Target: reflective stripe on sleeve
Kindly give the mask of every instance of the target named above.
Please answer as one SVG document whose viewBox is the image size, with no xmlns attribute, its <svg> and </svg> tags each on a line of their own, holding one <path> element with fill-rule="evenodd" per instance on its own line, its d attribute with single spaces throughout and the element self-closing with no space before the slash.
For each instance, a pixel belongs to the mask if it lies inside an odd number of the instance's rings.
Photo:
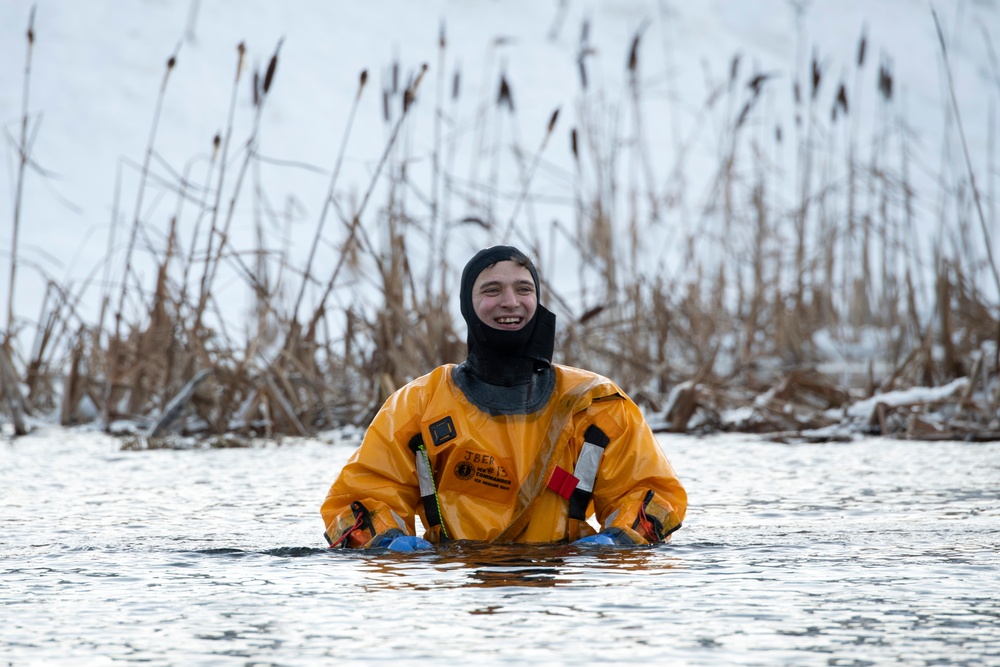
<svg viewBox="0 0 1000 667">
<path fill-rule="evenodd" d="M 596 479 L 598 469 L 601 458 L 604 452 L 604 448 L 586 441 L 583 446 L 574 471 L 574 475 L 581 481 L 577 488 L 592 493 Z"/>
<path fill-rule="evenodd" d="M 584 443 L 574 469 L 574 475 L 580 480 L 578 485 L 569 498 L 568 514 L 570 518 L 582 521 L 586 519 L 587 508 L 591 499 L 600 462 L 606 446 L 611 441 L 602 430 L 594 424 L 586 429 L 584 436 Z"/>
</svg>

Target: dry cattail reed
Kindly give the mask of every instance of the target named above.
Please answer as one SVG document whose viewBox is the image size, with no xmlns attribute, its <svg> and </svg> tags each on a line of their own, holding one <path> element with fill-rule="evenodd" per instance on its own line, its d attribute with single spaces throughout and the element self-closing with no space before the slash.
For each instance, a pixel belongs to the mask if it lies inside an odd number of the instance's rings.
<svg viewBox="0 0 1000 667">
<path fill-rule="evenodd" d="M 329 209 L 334 199 L 337 182 L 346 152 L 347 144 L 353 125 L 359 102 L 367 81 L 367 70 L 363 70 L 359 77 L 359 84 L 343 135 L 333 171 L 324 200 L 314 236 L 304 270 L 300 287 L 291 315 L 293 319 L 297 319 L 300 306 L 303 299 L 306 287 L 311 277 L 312 266 L 321 237 Z"/>
<path fill-rule="evenodd" d="M 116 401 L 117 385 L 119 381 L 119 358 L 118 347 L 121 342 L 121 326 L 124 306 L 132 271 L 132 259 L 141 222 L 142 205 L 149 175 L 150 163 L 153 153 L 169 76 L 176 64 L 176 51 L 168 59 L 156 102 L 144 159 L 141 170 L 129 239 L 126 248 L 126 253 L 117 307 L 114 314 L 115 322 L 114 333 L 111 343 L 110 365 L 106 383 L 104 421 L 105 428 L 110 425 L 112 406 Z"/>
<path fill-rule="evenodd" d="M 34 24 L 36 6 L 33 5 L 29 17 L 27 32 L 27 48 L 23 83 L 22 102 L 21 127 L 18 149 L 19 154 L 12 227 L 12 235 L 7 322 L 5 340 L 5 344 L 13 334 L 14 309 L 16 274 L 18 259 L 18 248 L 20 224 L 22 209 L 25 172 L 28 161 L 28 142 L 27 133 L 29 121 L 28 110 L 32 56 L 35 39 Z"/>
<path fill-rule="evenodd" d="M 91 330 L 71 308 L 80 295 L 53 287 L 43 306 L 34 353 L 27 362 L 26 383 L 4 377 L 3 400 L 10 413 L 11 386 L 27 384 L 29 405 L 51 405 L 56 363 L 65 367 L 60 420 L 70 425 L 83 418 L 81 406 L 89 397 L 105 415 L 144 418 L 157 437 L 171 428 L 278 435 L 349 423 L 362 426 L 388 392 L 440 362 L 462 360 L 463 348 L 452 321 L 450 293 L 457 269 L 446 260 L 450 229 L 461 227 L 473 240 L 494 235 L 505 168 L 516 170 L 507 235 L 550 264 L 574 259 L 580 273 L 572 294 L 561 294 L 544 270 L 546 303 L 560 314 L 559 360 L 610 374 L 668 429 L 730 428 L 720 414 L 740 400 L 755 409 L 745 428 L 791 431 L 827 423 L 830 406 L 841 406 L 847 391 L 808 369 L 819 361 L 818 334 L 849 344 L 873 329 L 887 342 L 877 357 L 864 359 L 853 395 L 946 380 L 969 370 L 977 388 L 995 381 L 997 370 L 981 360 L 1000 323 L 979 278 L 993 266 L 976 245 L 976 228 L 945 213 L 974 205 L 967 182 L 941 189 L 941 243 L 930 286 L 926 278 L 909 167 L 913 146 L 894 106 L 891 60 L 883 54 L 879 74 L 872 158 L 859 159 L 868 107 L 860 81 L 872 47 L 864 29 L 851 60 L 856 70 L 831 79 L 833 65 L 815 51 L 781 94 L 794 102 L 787 114 L 774 104 L 782 72 L 749 71 L 747 57 L 735 54 L 711 82 L 684 138 L 676 131 L 673 151 L 660 150 L 642 120 L 665 86 L 643 51 L 644 25 L 625 46 L 627 94 L 607 103 L 588 65 L 602 56 L 589 43 L 589 23 L 584 22 L 574 63 L 581 81 L 569 141 L 571 190 L 545 233 L 532 223 L 538 194 L 550 194 L 533 182 L 560 114 L 550 115 L 537 150 L 520 152 L 517 164 L 499 161 L 501 139 L 518 131 L 513 71 L 493 60 L 510 42 L 500 38 L 488 47 L 484 81 L 496 82 L 478 99 L 461 99 L 459 65 L 446 79 L 446 33 L 440 24 L 436 104 L 416 104 L 426 65 L 403 84 L 398 58 L 385 73 L 386 140 L 358 200 L 341 201 L 342 163 L 367 74 L 362 72 L 304 268 L 284 302 L 283 272 L 296 271 L 287 255 L 268 249 L 260 224 L 262 207 L 255 193 L 257 239 L 251 251 L 237 249 L 229 235 L 246 172 L 260 164 L 256 151 L 264 103 L 274 89 L 280 44 L 252 84 L 254 123 L 237 176 L 232 178 L 230 147 L 246 48 L 240 44 L 226 127 L 214 137 L 203 186 L 192 185 L 188 168 L 175 186 L 179 197 L 162 250 L 155 251 L 155 284 L 143 289 L 133 268 L 125 270 L 113 332 L 102 341 L 103 321 Z M 214 290 L 229 271 L 253 290 L 255 319 L 230 336 Z M 691 187 L 692 151 L 700 144 L 714 150 L 716 179 L 702 195 Z M 430 160 L 409 145 L 407 130 L 423 113 L 435 116 Z M 149 229 L 138 205 L 132 218 L 127 267 Z M 962 393 L 963 419 L 984 420 L 979 389 Z M 455 157 L 465 139 L 472 154 L 471 179 L 456 179 Z M 892 432 L 900 416 L 883 409 L 868 427 Z M 316 267 L 321 242 L 335 249 L 325 276 Z M 188 305 L 188 274 L 202 260 L 201 282 Z M 319 286 L 309 313 L 300 313 L 310 283 Z M 344 226 L 328 232 L 329 207 L 336 207 Z M 190 242 L 180 254 L 177 241 L 194 215 Z M 451 196 L 466 208 L 450 223 Z M 481 180 L 476 170 L 493 160 L 491 173 Z M 667 178 L 657 182 L 653 168 L 666 165 Z M 258 261 L 247 266 L 243 252 L 252 252 Z M 352 280 L 364 288 L 339 291 Z M 430 170 L 406 170 L 422 161 Z M 125 312 L 126 297 L 139 313 Z"/>
</svg>

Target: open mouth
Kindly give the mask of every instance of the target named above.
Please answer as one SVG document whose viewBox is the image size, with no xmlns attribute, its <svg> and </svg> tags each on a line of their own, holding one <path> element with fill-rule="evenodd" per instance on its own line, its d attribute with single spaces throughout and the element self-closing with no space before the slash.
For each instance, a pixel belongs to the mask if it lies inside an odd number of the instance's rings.
<svg viewBox="0 0 1000 667">
<path fill-rule="evenodd" d="M 510 316 L 511 317 L 503 317 L 495 318 L 494 321 L 498 326 L 506 328 L 508 327 L 515 328 L 520 326 L 523 322 L 523 318 Z"/>
</svg>

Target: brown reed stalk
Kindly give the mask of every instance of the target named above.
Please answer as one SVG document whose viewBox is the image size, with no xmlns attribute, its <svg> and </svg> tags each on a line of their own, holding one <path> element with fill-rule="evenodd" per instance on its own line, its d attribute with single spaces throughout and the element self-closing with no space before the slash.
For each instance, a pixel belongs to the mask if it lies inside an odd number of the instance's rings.
<svg viewBox="0 0 1000 667">
<path fill-rule="evenodd" d="M 28 390 L 27 404 L 33 409 L 40 409 L 48 412 L 54 405 L 55 389 L 52 381 L 59 376 L 59 364 L 65 362 L 66 353 L 64 346 L 71 343 L 74 338 L 69 332 L 74 326 L 78 330 L 87 326 L 75 307 L 83 300 L 83 295 L 91 281 L 90 275 L 82 283 L 76 294 L 53 280 L 47 280 L 46 289 L 41 301 L 34 339 L 26 366 L 24 383 Z"/>
<path fill-rule="evenodd" d="M 218 217 L 221 209 L 222 197 L 228 160 L 228 148 L 233 131 L 235 110 L 238 88 L 243 68 L 245 53 L 245 44 L 241 41 L 237 47 L 238 55 L 237 64 L 232 87 L 226 128 L 222 144 L 217 184 L 212 212 L 206 257 L 199 290 L 199 296 L 195 311 L 192 333 L 195 339 L 199 337 L 204 313 L 217 267 L 224 245 L 236 200 L 239 194 L 243 178 L 252 155 L 266 93 L 258 87 L 258 80 L 255 74 L 253 89 L 255 112 L 251 134 L 247 142 L 247 152 L 233 192 L 228 215 L 223 232 L 218 230 Z M 280 41 L 267 69 L 270 76 L 268 82 L 268 90 L 276 68 L 278 51 L 281 45 Z M 218 248 L 214 244 L 217 234 L 219 238 Z"/>
<path fill-rule="evenodd" d="M 471 161 L 468 181 L 473 184 L 478 183 L 478 172 L 481 156 L 486 154 L 484 147 L 490 111 L 495 108 L 489 97 L 484 96 L 475 115 L 474 139 L 475 145 L 470 157 Z M 486 52 L 483 68 L 482 81 L 482 89 L 487 91 L 490 87 L 488 82 L 493 78 L 493 63 L 499 50 L 509 43 L 509 39 L 504 37 L 498 37 L 491 41 L 490 45 Z M 468 206 L 473 209 L 478 203 L 470 198 Z"/>
<path fill-rule="evenodd" d="M 121 192 L 122 168 L 123 159 L 119 159 L 116 164 L 116 173 L 111 218 L 109 226 L 108 241 L 105 257 L 111 258 L 115 245 L 115 240 L 119 219 L 119 211 Z M 103 332 L 107 309 L 110 301 L 111 285 L 110 275 L 111 267 L 110 261 L 104 261 L 103 266 L 103 275 L 101 288 L 100 309 L 97 324 L 97 332 Z"/>
<path fill-rule="evenodd" d="M 267 325 L 271 309 L 272 285 L 267 257 L 268 253 L 265 247 L 264 232 L 262 222 L 263 215 L 262 210 L 263 188 L 260 176 L 260 161 L 254 163 L 254 200 L 253 211 L 255 238 L 255 249 L 253 253 L 255 259 L 251 283 L 254 301 L 253 309 L 256 319 L 253 339 L 273 340 L 271 331 Z M 252 332 L 246 331 L 246 337 L 250 338 Z"/>
<path fill-rule="evenodd" d="M 678 381 L 706 368 L 705 382 L 687 397 L 683 412 L 704 411 L 718 384 L 713 368 L 720 341 L 733 337 L 734 369 L 726 379 L 761 388 L 769 372 L 753 365 L 769 356 L 779 360 L 789 407 L 803 390 L 802 374 L 787 374 L 788 367 L 810 360 L 809 339 L 821 326 L 839 327 L 845 311 L 832 308 L 827 319 L 817 318 L 816 304 L 862 302 L 851 291 L 868 289 L 878 312 L 894 308 L 889 294 L 864 285 L 864 269 L 845 270 L 843 284 L 833 285 L 833 263 L 856 262 L 862 248 L 860 225 L 869 222 L 873 268 L 881 242 L 883 286 L 921 269 L 912 237 L 891 224 L 901 210 L 908 225 L 915 216 L 907 170 L 906 128 L 886 126 L 878 143 L 899 139 L 904 174 L 893 174 L 884 153 L 870 161 L 866 202 L 853 143 L 843 144 L 844 132 L 822 146 L 812 144 L 832 130 L 813 109 L 799 148 L 800 180 L 807 152 L 812 154 L 810 178 L 795 184 L 801 198 L 784 211 L 767 178 L 782 168 L 766 161 L 751 131 L 770 122 L 763 112 L 749 119 L 748 98 L 731 89 L 723 102 L 731 106 L 718 150 L 718 182 L 708 197 L 728 195 L 729 207 L 703 205 L 705 225 L 689 236 L 692 252 L 674 277 L 635 270 L 616 285 L 617 270 L 638 266 L 643 219 L 637 214 L 643 156 L 623 141 L 645 141 L 644 130 L 615 130 L 610 140 L 593 122 L 602 109 L 596 95 L 582 98 L 579 133 L 573 133 L 576 206 L 582 231 L 574 235 L 561 224 L 551 226 L 581 256 L 601 251 L 607 299 L 595 304 L 584 298 L 585 313 L 545 283 L 546 301 L 572 322 L 560 325 L 560 357 L 613 374 L 627 391 L 651 406 Z M 455 149 L 460 132 L 434 138 L 434 185 L 423 220 L 406 207 L 411 122 L 403 124 L 413 105 L 415 81 L 408 84 L 402 112 L 387 127 L 387 145 L 364 198 L 353 215 L 344 216 L 331 188 L 324 206 L 337 206 L 348 230 L 332 276 L 306 328 L 297 323 L 302 292 L 314 269 L 310 259 L 290 322 L 277 313 L 274 285 L 263 264 L 267 250 L 258 239 L 259 268 L 247 276 L 257 290 L 258 312 L 288 331 L 287 345 L 275 354 L 265 345 L 264 324 L 246 326 L 246 340 L 236 345 L 227 339 L 210 346 L 191 335 L 192 312 L 182 321 L 187 278 L 179 302 L 166 279 L 186 191 L 187 172 L 154 292 L 141 295 L 146 324 L 116 338 L 117 354 L 102 360 L 129 366 L 116 377 L 131 390 L 129 408 L 139 413 L 158 408 L 156 390 L 175 382 L 175 369 L 212 366 L 219 370 L 205 389 L 192 393 L 189 406 L 216 431 L 225 431 L 242 419 L 241 433 L 261 428 L 268 433 L 308 432 L 320 420 L 369 418 L 377 391 L 388 392 L 430 365 L 461 354 L 461 343 L 454 334 L 445 284 L 453 272 L 446 262 L 447 198 L 454 182 L 439 155 L 442 145 Z M 960 259 L 942 250 L 937 263 L 936 310 L 925 324 L 916 313 L 925 291 L 901 288 L 911 315 L 905 345 L 900 338 L 892 384 L 933 380 L 950 371 L 931 355 L 930 343 L 949 333 L 951 358 L 960 362 L 999 326 Z M 39 349 L 29 365 L 42 394 L 64 329 L 77 320 L 69 290 L 53 289 L 39 319 Z M 376 271 L 357 279 L 375 282 L 382 291 L 382 304 L 345 304 L 346 329 L 331 334 L 327 309 L 332 289 L 364 252 L 370 256 Z M 92 382 L 86 372 L 101 369 L 85 330 L 79 329 L 68 355 L 62 415 L 71 423 Z M 221 223 L 210 232 L 201 309 L 218 308 L 211 289 L 219 262 L 229 260 Z M 445 226 L 431 249 L 440 248 L 441 262 L 431 261 L 425 277 L 409 261 L 435 215 Z M 784 266 L 776 240 L 795 235 L 803 211 L 815 219 L 797 266 Z M 720 262 L 701 263 L 695 244 L 724 242 L 707 225 L 725 214 L 731 244 Z M 212 162 L 201 195 L 201 216 L 222 216 L 223 177 L 210 189 L 218 173 Z M 385 243 L 361 222 L 385 178 L 391 182 L 378 212 Z M 672 168 L 682 183 L 686 150 L 706 125 L 705 113 L 700 113 Z M 689 213 L 683 187 L 671 182 L 663 199 L 681 219 Z M 623 163 L 633 176 L 629 193 L 619 188 L 610 166 Z M 538 151 L 532 163 L 518 155 L 520 183 L 529 183 L 541 157 Z M 831 183 L 831 170 L 845 152 L 850 181 Z M 783 293 L 783 279 L 797 268 L 806 288 Z M 631 256 L 615 249 L 609 239 L 631 234 Z M 846 205 L 856 238 L 837 225 Z M 588 158 L 595 162 L 595 184 L 582 181 Z M 534 230 L 527 230 L 535 254 L 546 250 Z M 441 124 L 442 73 L 434 122 Z M 428 277 L 439 270 L 442 284 L 436 293 Z M 260 105 L 261 81 L 274 80 L 271 66 L 255 88 Z M 884 329 L 892 325 L 887 315 L 873 322 Z M 186 266 L 195 261 L 196 230 Z M 517 205 L 532 205 L 523 187 Z M 844 249 L 844 255 L 833 254 L 831 241 Z M 501 131 L 484 120 L 483 132 Z M 259 155 L 244 163 L 259 169 Z M 123 280 L 135 286 L 133 270 Z M 647 178 L 647 194 L 657 196 Z M 895 251 L 906 256 L 890 263 Z"/>
<path fill-rule="evenodd" d="M 56 336 L 56 329 L 58 325 L 58 315 L 61 307 L 50 307 L 49 303 L 52 293 L 60 291 L 52 281 L 48 281 L 40 309 L 39 324 L 31 356 L 26 366 L 24 379 L 24 383 L 28 390 L 27 401 L 28 405 L 48 408 L 52 405 L 44 405 L 52 395 L 51 387 L 40 387 L 40 383 L 44 381 L 43 367 L 45 363 L 45 355 L 49 348 L 54 345 Z"/>
<path fill-rule="evenodd" d="M 154 337 L 154 342 L 160 341 L 157 352 L 162 355 L 163 363 L 161 382 L 159 387 L 161 404 L 166 404 L 173 394 L 175 382 L 184 378 L 178 378 L 182 364 L 177 363 L 179 354 L 178 338 L 180 318 L 180 310 L 183 305 L 182 301 L 172 302 L 168 281 L 169 267 L 178 246 L 177 235 L 178 218 L 176 215 L 171 221 L 166 253 L 161 270 L 158 275 L 153 307 L 151 313 L 149 329 Z"/>
<path fill-rule="evenodd" d="M 446 72 L 445 61 L 447 44 L 445 24 L 443 19 L 439 25 L 438 48 L 438 63 L 431 162 L 430 213 L 430 247 L 429 266 L 437 266 L 437 254 L 439 250 L 439 234 L 442 192 L 440 187 L 443 183 L 441 161 L 442 139 L 442 124 L 444 119 L 443 98 L 445 90 L 445 76 Z M 432 280 L 427 280 L 428 296 L 429 298 Z"/>
<path fill-rule="evenodd" d="M 172 221 L 166 256 L 158 265 L 156 285 L 144 315 L 147 324 L 143 329 L 133 326 L 128 337 L 120 344 L 120 361 L 129 363 L 118 377 L 120 388 L 127 390 L 126 414 L 137 416 L 144 415 L 155 406 L 157 396 L 169 391 L 173 373 L 179 372 L 174 361 L 176 354 L 177 342 L 174 336 L 174 322 L 173 313 L 177 311 L 172 305 L 167 282 L 169 267 L 175 245 L 176 221 Z M 165 404 L 169 396 L 164 396 L 160 403 Z"/>
<path fill-rule="evenodd" d="M 763 168 L 758 162 L 758 172 L 757 183 L 753 191 L 752 199 L 755 213 L 754 217 L 755 223 L 751 261 L 752 284 L 748 310 L 744 322 L 743 345 L 741 362 L 744 369 L 750 369 L 751 361 L 755 354 L 755 346 L 756 333 L 759 329 L 761 316 L 764 309 L 767 286 L 765 280 L 765 268 L 767 248 L 770 242 L 769 215 L 765 201 L 766 195 Z"/>
<path fill-rule="evenodd" d="M 796 293 L 795 297 L 797 314 L 801 317 L 806 316 L 806 277 L 808 269 L 806 255 L 810 206 L 813 199 L 811 195 L 814 153 L 813 136 L 816 126 L 816 99 L 822 79 L 822 69 L 819 63 L 818 56 L 814 53 L 811 60 L 811 90 L 808 103 L 808 119 L 804 121 L 806 126 L 805 137 L 799 144 L 799 158 L 797 166 L 799 178 L 800 198 L 799 206 L 795 214 L 795 249 Z M 797 113 L 801 113 L 801 89 L 797 79 L 795 84 Z"/>
<path fill-rule="evenodd" d="M 976 184 L 975 175 L 964 130 L 961 113 L 958 104 L 949 56 L 947 47 L 936 11 L 931 6 L 931 11 L 935 24 L 939 43 L 944 61 L 944 66 L 948 87 L 958 129 L 970 186 L 972 190 L 973 199 L 982 231 L 985 250 L 998 293 L 1000 295 L 1000 274 L 993 256 L 991 240 L 982 206 L 981 198 Z"/>
<path fill-rule="evenodd" d="M 382 170 L 397 140 L 400 130 L 412 107 L 420 84 L 428 68 L 424 63 L 419 73 L 411 84 L 404 92 L 404 100 L 403 111 L 396 121 L 383 152 L 357 210 L 353 215 L 349 227 L 348 237 L 341 249 L 340 255 L 323 294 L 319 300 L 307 329 L 313 330 L 320 318 L 325 314 L 326 302 L 335 285 L 340 272 L 346 261 L 351 255 L 351 251 L 359 235 L 364 236 L 364 231 L 360 219 L 380 178 Z"/>
<path fill-rule="evenodd" d="M 503 146 L 503 130 L 505 117 L 511 121 L 512 127 L 516 112 L 510 85 L 504 70 L 506 65 L 502 65 L 499 80 L 499 88 L 494 105 L 493 122 L 493 136 L 491 148 L 488 152 L 490 156 L 490 168 L 488 180 L 486 209 L 489 220 L 494 220 L 496 216 L 496 200 L 499 189 L 499 169 L 504 151 Z M 504 106 L 507 113 L 503 114 Z"/>
<path fill-rule="evenodd" d="M 28 148 L 27 133 L 29 121 L 28 110 L 32 57 L 35 38 L 34 27 L 35 12 L 37 5 L 33 5 L 30 12 L 26 35 L 27 45 L 22 94 L 22 107 L 17 178 L 16 180 L 14 210 L 12 224 L 12 238 L 7 320 L 5 338 L 8 342 L 13 333 L 15 288 L 18 259 L 18 247 L 25 172 L 28 161 Z"/>
<path fill-rule="evenodd" d="M 105 431 L 109 426 L 119 372 L 122 313 L 132 267 L 132 257 L 141 221 L 142 206 L 146 185 L 149 175 L 150 162 L 154 151 L 155 141 L 169 77 L 176 63 L 178 46 L 176 51 L 168 58 L 164 74 L 158 93 L 139 182 L 129 241 L 126 247 L 126 253 L 122 283 L 115 315 L 114 336 L 110 342 L 109 367 L 106 382 L 104 414 L 103 418 Z"/>
<path fill-rule="evenodd" d="M 867 26 L 864 26 L 858 39 L 855 61 L 852 104 L 848 105 L 846 90 L 842 82 L 838 95 L 839 106 L 834 106 L 834 110 L 842 109 L 844 115 L 849 117 L 845 123 L 848 136 L 847 145 L 847 198 L 846 229 L 843 239 L 842 275 L 844 284 L 857 283 L 854 266 L 859 223 L 858 216 L 858 135 L 861 116 L 859 112 L 862 89 L 862 76 L 867 56 Z M 854 297 L 848 307 L 848 312 L 853 314 L 855 323 L 865 318 L 859 314 L 857 297 L 859 290 L 857 285 L 854 289 Z M 855 113 L 850 113 L 850 106 L 853 106 Z M 867 266 L 863 266 L 863 270 L 867 270 Z M 861 284 L 867 284 L 863 279 Z"/>
<path fill-rule="evenodd" d="M 939 321 L 939 332 L 940 342 L 943 352 L 942 368 L 948 379 L 959 377 L 965 374 L 956 352 L 954 341 L 955 333 L 954 320 L 952 308 L 952 287 L 949 275 L 949 268 L 946 262 L 940 261 L 937 266 L 936 291 L 937 309 Z"/>
<path fill-rule="evenodd" d="M 530 167 L 522 180 L 520 193 L 516 201 L 503 236 L 504 243 L 509 242 L 511 234 L 514 230 L 520 208 L 527 197 L 535 171 L 536 171 L 542 155 L 551 137 L 558 118 L 560 109 L 557 107 L 551 115 L 539 147 L 536 151 Z M 524 240 L 523 233 L 519 232 L 519 236 Z"/>
<path fill-rule="evenodd" d="M 190 272 L 193 265 L 201 224 L 208 210 L 207 204 L 205 199 L 211 191 L 211 183 L 220 154 L 221 135 L 216 133 L 212 141 L 212 148 L 208 167 L 205 174 L 205 179 L 200 191 L 202 195 L 199 202 L 198 213 L 191 234 L 191 239 L 187 256 L 183 261 L 183 266 L 180 296 L 178 300 L 179 304 L 187 306 Z M 179 198 L 175 219 L 180 220 L 180 211 L 183 194 Z"/>
<path fill-rule="evenodd" d="M 83 341 L 84 329 L 82 325 L 77 332 L 77 338 L 71 349 L 68 374 L 64 382 L 59 422 L 63 426 L 69 426 L 77 422 L 77 407 L 82 397 L 82 385 L 84 381 L 81 368 L 83 360 Z"/>
<path fill-rule="evenodd" d="M 303 299 L 305 290 L 311 276 L 311 269 L 329 209 L 334 199 L 336 185 L 346 151 L 347 144 L 351 131 L 360 99 L 367 80 L 367 70 L 363 70 L 360 75 L 358 87 L 350 110 L 347 124 L 344 131 L 333 171 L 317 225 L 313 240 L 304 270 L 301 285 L 291 314 L 293 319 L 297 319 L 300 306 Z"/>
<path fill-rule="evenodd" d="M 633 122 L 634 126 L 633 145 L 639 157 L 640 167 L 646 182 L 647 202 L 651 209 L 650 218 L 653 223 L 660 219 L 658 201 L 655 195 L 654 174 L 648 150 L 649 142 L 644 139 L 645 127 L 642 111 L 639 66 L 640 61 L 639 56 L 641 39 L 648 26 L 648 22 L 644 22 L 636 31 L 631 44 L 627 64 L 628 84 L 632 106 Z"/>
<path fill-rule="evenodd" d="M 22 436 L 28 433 L 24 417 L 27 409 L 18 384 L 20 384 L 12 358 L 12 348 L 8 339 L 0 343 L 0 393 L 7 406 L 7 411 L 11 418 L 16 436 Z"/>
</svg>

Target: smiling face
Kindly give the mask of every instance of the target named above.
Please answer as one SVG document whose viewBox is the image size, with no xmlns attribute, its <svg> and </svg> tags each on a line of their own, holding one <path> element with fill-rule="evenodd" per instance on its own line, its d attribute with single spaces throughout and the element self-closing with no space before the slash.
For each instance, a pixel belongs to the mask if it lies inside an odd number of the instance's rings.
<svg viewBox="0 0 1000 667">
<path fill-rule="evenodd" d="M 534 316 L 537 306 L 537 294 L 531 272 L 526 267 L 505 259 L 483 270 L 475 280 L 472 291 L 472 304 L 477 317 L 485 324 L 491 328 L 514 331 L 522 328 Z"/>
</svg>

